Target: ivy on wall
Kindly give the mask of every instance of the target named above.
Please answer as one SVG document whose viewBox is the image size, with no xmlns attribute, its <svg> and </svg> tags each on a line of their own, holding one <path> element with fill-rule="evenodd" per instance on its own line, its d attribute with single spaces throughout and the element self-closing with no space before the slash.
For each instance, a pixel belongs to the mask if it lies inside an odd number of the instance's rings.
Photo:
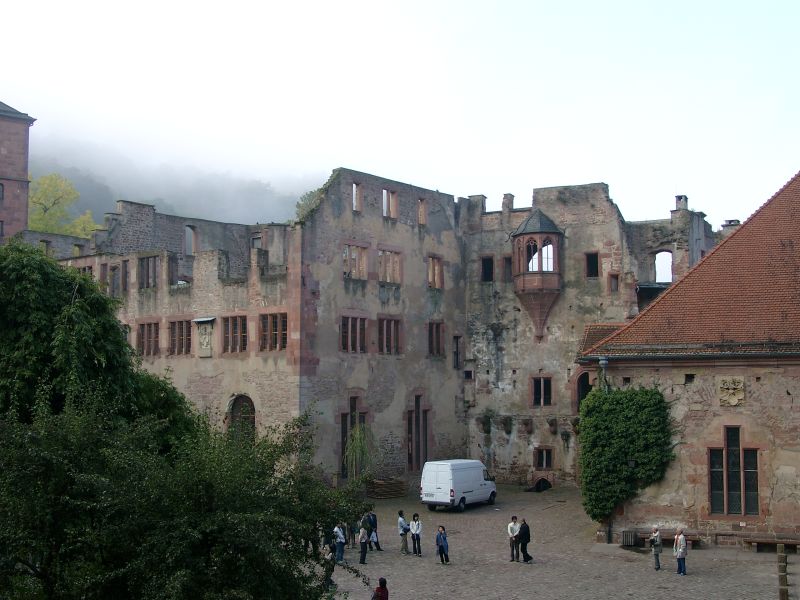
<svg viewBox="0 0 800 600">
<path fill-rule="evenodd" d="M 658 389 L 640 389 L 613 390 L 594 389 L 581 403 L 580 416 L 580 460 L 583 507 L 592 519 L 600 521 L 609 517 L 618 505 L 635 496 L 638 491 L 662 479 L 670 461 L 674 458 L 671 439 L 672 430 L 668 404 Z"/>
</svg>

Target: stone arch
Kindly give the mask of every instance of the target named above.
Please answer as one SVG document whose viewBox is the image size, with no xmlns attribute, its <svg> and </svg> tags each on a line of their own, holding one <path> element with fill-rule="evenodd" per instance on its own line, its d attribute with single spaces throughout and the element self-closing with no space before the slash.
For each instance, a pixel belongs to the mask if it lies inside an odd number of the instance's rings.
<svg viewBox="0 0 800 600">
<path fill-rule="evenodd" d="M 232 396 L 228 403 L 225 419 L 227 424 L 227 430 L 229 433 L 245 435 L 251 438 L 255 437 L 256 426 L 255 413 L 255 407 L 253 402 L 249 396 L 242 394 L 237 394 Z"/>
<path fill-rule="evenodd" d="M 663 250 L 656 253 L 654 257 L 654 281 L 660 283 L 671 283 L 673 280 L 673 256 L 671 251 Z"/>
<path fill-rule="evenodd" d="M 542 492 L 548 490 L 552 488 L 552 483 L 545 477 L 541 477 L 537 479 L 532 487 L 532 491 L 537 492 Z"/>
</svg>

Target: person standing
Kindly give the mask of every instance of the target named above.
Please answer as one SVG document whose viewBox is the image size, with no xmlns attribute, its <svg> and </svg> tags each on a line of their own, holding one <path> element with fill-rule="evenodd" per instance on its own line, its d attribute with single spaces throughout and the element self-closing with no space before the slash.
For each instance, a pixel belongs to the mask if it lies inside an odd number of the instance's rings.
<svg viewBox="0 0 800 600">
<path fill-rule="evenodd" d="M 410 527 L 407 523 L 405 519 L 403 510 L 398 510 L 398 532 L 401 538 L 401 554 L 405 555 L 409 554 L 408 548 L 408 544 L 407 535 L 410 530 Z"/>
<path fill-rule="evenodd" d="M 376 551 L 382 551 L 379 541 L 378 534 L 378 523 L 377 516 L 372 509 L 370 510 L 367 517 L 370 525 L 371 530 L 370 535 L 370 549 L 374 543 Z"/>
<path fill-rule="evenodd" d="M 336 525 L 333 531 L 334 543 L 335 543 L 336 551 L 335 557 L 337 563 L 342 563 L 345 543 L 346 540 L 344 530 L 344 525 L 340 523 Z"/>
<path fill-rule="evenodd" d="M 532 556 L 529 555 L 527 549 L 528 545 L 531 541 L 530 528 L 525 518 L 522 518 L 519 530 L 518 537 L 520 547 L 523 561 L 525 563 L 532 563 Z"/>
<path fill-rule="evenodd" d="M 382 576 L 379 580 L 379 584 L 377 588 L 373 592 L 372 600 L 388 600 L 389 596 L 386 579 Z"/>
<path fill-rule="evenodd" d="M 512 516 L 511 521 L 508 525 L 507 528 L 509 539 L 511 558 L 511 562 L 519 562 L 519 556 L 520 544 L 518 534 L 519 534 L 520 526 L 517 520 L 517 516 Z"/>
<path fill-rule="evenodd" d="M 445 527 L 440 524 L 436 537 L 437 552 L 440 558 L 442 564 L 449 564 L 449 547 Z"/>
<path fill-rule="evenodd" d="M 418 513 L 413 513 L 412 520 L 409 525 L 410 527 L 410 532 L 412 540 L 412 546 L 413 554 L 421 557 L 421 537 L 422 525 Z"/>
<path fill-rule="evenodd" d="M 654 566 L 656 571 L 660 570 L 660 555 L 662 551 L 662 542 L 660 532 L 658 526 L 653 526 L 649 542 L 654 559 Z"/>
<path fill-rule="evenodd" d="M 336 547 L 334 543 L 326 544 L 326 552 L 324 556 L 324 577 L 323 588 L 326 592 L 333 588 L 334 584 L 332 577 L 334 571 L 336 560 Z"/>
<path fill-rule="evenodd" d="M 366 564 L 366 559 L 369 535 L 364 524 L 360 527 L 358 539 L 360 546 L 360 555 L 359 564 Z"/>
<path fill-rule="evenodd" d="M 673 553 L 677 560 L 677 573 L 682 576 L 686 576 L 686 565 L 685 563 L 687 551 L 687 544 L 683 528 L 679 528 L 676 533 L 673 546 Z"/>
</svg>

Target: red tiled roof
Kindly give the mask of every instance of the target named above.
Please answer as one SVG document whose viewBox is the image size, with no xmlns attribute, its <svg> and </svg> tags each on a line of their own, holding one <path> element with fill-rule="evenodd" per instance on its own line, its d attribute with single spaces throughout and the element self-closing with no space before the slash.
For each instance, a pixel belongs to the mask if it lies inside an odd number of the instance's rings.
<svg viewBox="0 0 800 600">
<path fill-rule="evenodd" d="M 646 357 L 707 356 L 800 354 L 800 172 L 750 217 L 750 218 L 624 328 L 583 352 L 583 358 L 606 356 Z"/>
<path fill-rule="evenodd" d="M 593 323 L 585 326 L 584 337 L 579 350 L 579 354 L 588 350 L 607 337 L 624 327 L 625 323 Z"/>
</svg>

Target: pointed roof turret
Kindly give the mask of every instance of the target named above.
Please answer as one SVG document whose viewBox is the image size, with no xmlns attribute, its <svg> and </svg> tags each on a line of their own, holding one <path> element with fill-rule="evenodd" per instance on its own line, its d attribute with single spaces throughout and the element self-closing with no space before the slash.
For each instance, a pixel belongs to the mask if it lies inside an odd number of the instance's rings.
<svg viewBox="0 0 800 600">
<path fill-rule="evenodd" d="M 552 220 L 538 208 L 534 208 L 529 215 L 520 225 L 512 235 L 514 237 L 529 233 L 562 233 Z"/>
</svg>

